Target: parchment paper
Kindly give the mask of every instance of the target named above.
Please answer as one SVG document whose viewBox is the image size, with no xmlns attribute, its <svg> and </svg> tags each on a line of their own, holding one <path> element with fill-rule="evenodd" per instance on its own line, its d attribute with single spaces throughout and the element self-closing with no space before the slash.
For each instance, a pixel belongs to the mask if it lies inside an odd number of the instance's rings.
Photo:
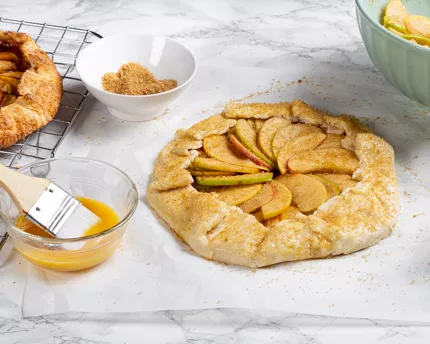
<svg viewBox="0 0 430 344">
<path fill-rule="evenodd" d="M 430 143 L 429 116 L 426 110 L 401 95 L 378 74 L 371 70 L 343 70 L 327 64 L 323 66 L 310 65 L 286 66 L 284 71 L 263 69 L 231 68 L 224 70 L 201 66 L 191 89 L 158 120 L 145 123 L 127 123 L 112 118 L 103 105 L 95 101 L 91 102 L 73 128 L 57 156 L 87 156 L 113 163 L 128 173 L 138 186 L 140 193 L 140 205 L 130 224 L 128 235 L 121 249 L 105 263 L 89 271 L 69 274 L 44 271 L 30 266 L 23 304 L 24 316 L 66 312 L 131 312 L 168 309 L 187 309 L 232 307 L 263 308 L 325 315 L 417 321 L 430 321 L 430 229 L 428 223 L 430 168 Z M 158 152 L 171 140 L 176 129 L 186 127 L 220 110 L 227 100 L 244 98 L 252 93 L 255 95 L 243 101 L 286 101 L 299 98 L 332 113 L 349 113 L 359 117 L 377 133 L 387 139 L 395 148 L 400 187 L 402 212 L 399 218 L 399 226 L 392 236 L 372 248 L 343 257 L 284 264 L 258 270 L 225 265 L 207 261 L 196 256 L 173 236 L 169 229 L 146 204 L 145 191 Z"/>
</svg>

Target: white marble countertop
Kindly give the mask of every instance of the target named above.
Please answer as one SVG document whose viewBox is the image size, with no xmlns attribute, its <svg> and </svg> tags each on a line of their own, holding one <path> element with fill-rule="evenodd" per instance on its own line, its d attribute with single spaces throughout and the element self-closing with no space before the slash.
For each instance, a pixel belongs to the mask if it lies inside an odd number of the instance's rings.
<svg viewBox="0 0 430 344">
<path fill-rule="evenodd" d="M 104 1 L 76 0 L 30 0 L 8 1 L 2 0 L 0 17 L 18 19 L 87 28 L 105 35 L 128 31 L 140 31 L 167 35 L 185 42 L 194 52 L 198 60 L 226 68 L 240 66 L 282 69 L 298 60 L 314 60 L 368 72 L 375 70 L 361 41 L 356 22 L 354 5 L 352 1 L 338 0 L 319 1 L 315 0 L 219 1 L 167 1 L 109 0 Z M 127 314 L 66 314 L 22 319 L 13 303 L 9 309 L 0 309 L 0 344 L 19 343 L 43 344 L 66 343 L 273 343 L 384 343 L 389 344 L 424 343 L 430 340 L 430 325 L 359 319 L 336 318 L 279 312 L 233 309 L 216 309 L 192 311 L 169 311 Z M 0 284 L 7 282 L 0 276 Z"/>
</svg>

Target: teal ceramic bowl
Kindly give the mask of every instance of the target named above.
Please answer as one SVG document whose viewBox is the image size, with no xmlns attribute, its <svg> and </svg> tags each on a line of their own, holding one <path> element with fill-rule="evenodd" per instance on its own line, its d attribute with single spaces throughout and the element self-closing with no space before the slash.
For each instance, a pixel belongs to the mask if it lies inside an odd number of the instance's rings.
<svg viewBox="0 0 430 344">
<path fill-rule="evenodd" d="M 389 0 L 356 0 L 357 18 L 359 27 L 365 46 L 370 57 L 374 64 L 390 83 L 405 95 L 410 98 L 417 101 L 425 106 L 430 107 L 430 49 L 410 42 L 396 35 L 384 28 L 381 24 L 384 9 Z M 413 14 L 426 16 L 430 18 L 430 0 L 403 0 L 403 3 L 408 11 Z"/>
</svg>

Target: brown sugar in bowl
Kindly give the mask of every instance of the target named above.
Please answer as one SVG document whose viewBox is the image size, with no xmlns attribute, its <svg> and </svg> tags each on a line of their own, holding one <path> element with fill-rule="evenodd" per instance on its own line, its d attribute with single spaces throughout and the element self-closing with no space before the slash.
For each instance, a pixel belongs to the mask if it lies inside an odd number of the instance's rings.
<svg viewBox="0 0 430 344">
<path fill-rule="evenodd" d="M 128 121 L 144 121 L 153 119 L 161 115 L 169 104 L 180 96 L 190 84 L 196 73 L 197 65 L 195 58 L 191 51 L 183 45 L 170 38 L 145 34 L 133 33 L 135 34 L 121 34 L 104 38 L 90 45 L 81 52 L 76 61 L 77 72 L 87 88 L 94 96 L 98 100 L 107 106 L 110 113 L 116 117 Z M 126 95 L 109 92 L 103 89 L 102 80 L 103 75 L 108 72 L 117 71 L 123 65 L 132 61 L 138 63 L 145 67 L 160 80 L 168 79 L 177 80 L 177 87 L 161 93 L 146 95 Z"/>
</svg>

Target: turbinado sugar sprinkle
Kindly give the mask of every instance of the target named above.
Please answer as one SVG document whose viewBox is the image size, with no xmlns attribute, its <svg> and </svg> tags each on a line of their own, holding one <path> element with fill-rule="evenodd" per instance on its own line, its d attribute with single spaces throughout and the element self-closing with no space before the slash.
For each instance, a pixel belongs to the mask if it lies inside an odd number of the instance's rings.
<svg viewBox="0 0 430 344">
<path fill-rule="evenodd" d="M 131 62 L 121 66 L 117 73 L 111 72 L 105 73 L 102 78 L 102 85 L 104 90 L 109 92 L 126 95 L 146 95 L 155 94 L 171 90 L 177 87 L 177 81 L 172 79 L 164 80 L 157 80 L 151 72 L 145 67 L 138 63 Z"/>
</svg>

